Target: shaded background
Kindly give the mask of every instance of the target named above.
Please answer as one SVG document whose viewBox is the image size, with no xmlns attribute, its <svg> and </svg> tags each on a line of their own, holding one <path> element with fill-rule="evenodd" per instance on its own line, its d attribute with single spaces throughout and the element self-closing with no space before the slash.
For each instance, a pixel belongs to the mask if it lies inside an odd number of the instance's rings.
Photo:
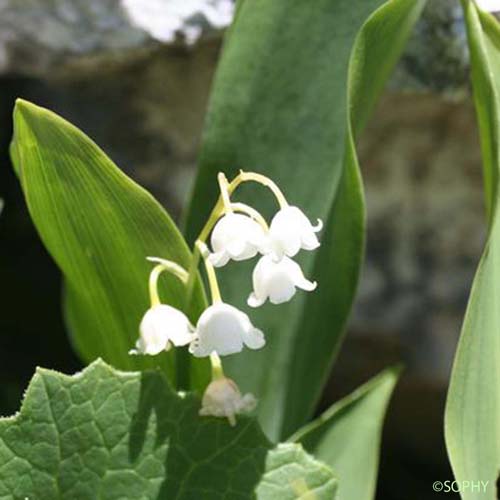
<svg viewBox="0 0 500 500">
<path fill-rule="evenodd" d="M 389 364 L 403 362 L 406 368 L 393 398 L 385 426 L 378 499 L 418 500 L 439 497 L 431 491 L 433 481 L 451 479 L 442 433 L 444 404 L 450 368 L 472 279 L 485 236 L 480 153 L 474 111 L 468 87 L 468 60 L 464 28 L 458 1 L 430 2 L 358 146 L 366 190 L 368 217 L 368 249 L 361 284 L 346 340 L 320 405 L 325 408 Z M 231 1 L 211 0 L 193 2 L 189 9 L 182 2 L 170 12 L 163 2 L 149 2 L 149 9 L 141 8 L 141 0 L 106 1 L 72 0 L 48 0 L 43 3 L 27 0 L 21 9 L 15 1 L 0 3 L 0 195 L 6 202 L 0 221 L 0 280 L 1 286 L 0 345 L 0 414 L 9 415 L 19 407 L 19 400 L 37 364 L 70 373 L 82 367 L 70 347 L 62 322 L 60 300 L 61 276 L 36 235 L 7 155 L 14 98 L 23 97 L 56 111 L 89 134 L 131 177 L 150 190 L 178 221 L 195 174 L 196 158 L 210 86 L 219 54 L 222 30 L 231 19 Z"/>
</svg>

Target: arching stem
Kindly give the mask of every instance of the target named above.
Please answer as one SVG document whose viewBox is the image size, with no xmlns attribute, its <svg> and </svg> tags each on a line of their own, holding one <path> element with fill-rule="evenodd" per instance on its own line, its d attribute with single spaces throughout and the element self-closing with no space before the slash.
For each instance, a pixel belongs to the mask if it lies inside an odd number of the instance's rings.
<svg viewBox="0 0 500 500">
<path fill-rule="evenodd" d="M 161 304 L 161 302 L 158 291 L 158 281 L 160 274 L 166 271 L 175 276 L 184 283 L 187 283 L 188 279 L 188 272 L 183 268 L 174 262 L 155 257 L 149 257 L 146 259 L 157 264 L 151 272 L 149 278 L 149 291 L 151 307 Z"/>
<path fill-rule="evenodd" d="M 260 224 L 263 229 L 267 232 L 269 228 L 265 220 L 261 214 L 256 210 L 250 206 L 239 202 L 231 203 L 232 210 L 236 212 L 244 213 Z"/>
<path fill-rule="evenodd" d="M 230 194 L 228 190 L 229 184 L 226 177 L 224 173 L 219 172 L 218 177 L 217 175 L 220 190 L 224 213 L 232 213 L 232 207 L 230 199 Z"/>
<path fill-rule="evenodd" d="M 196 243 L 200 253 L 203 257 L 211 294 L 213 304 L 222 301 L 216 275 L 215 270 L 212 264 L 209 259 L 209 251 L 205 243 L 198 240 Z"/>
<path fill-rule="evenodd" d="M 276 198 L 281 209 L 288 206 L 288 203 L 283 193 L 277 185 L 269 178 L 261 174 L 250 172 L 245 172 L 241 170 L 238 176 L 240 178 L 240 182 L 254 181 L 263 185 L 270 189 Z"/>
</svg>

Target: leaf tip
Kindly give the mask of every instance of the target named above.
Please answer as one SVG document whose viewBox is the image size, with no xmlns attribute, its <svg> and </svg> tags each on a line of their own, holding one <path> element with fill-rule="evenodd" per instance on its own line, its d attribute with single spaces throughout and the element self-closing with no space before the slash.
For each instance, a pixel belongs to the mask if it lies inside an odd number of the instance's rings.
<svg viewBox="0 0 500 500">
<path fill-rule="evenodd" d="M 23 137 L 27 129 L 32 131 L 33 125 L 33 117 L 40 113 L 41 108 L 27 100 L 18 97 L 15 102 L 13 113 L 14 134 L 11 145 L 11 154 L 15 154 L 14 145 L 22 134 Z M 17 164 L 15 160 L 13 164 Z"/>
<path fill-rule="evenodd" d="M 14 117 L 21 115 L 24 116 L 40 109 L 40 108 L 31 102 L 21 98 L 17 98 L 15 101 L 14 110 Z"/>
<path fill-rule="evenodd" d="M 18 97 L 15 102 L 13 113 L 14 129 L 16 133 L 16 127 L 21 121 L 29 125 L 29 129 L 33 131 L 34 126 L 39 119 L 48 118 L 55 113 L 53 113 L 47 109 L 37 105 L 27 100 Z"/>
<path fill-rule="evenodd" d="M 390 366 L 384 370 L 385 373 L 390 374 L 396 378 L 399 378 L 404 371 L 405 367 L 403 363 L 397 363 L 397 364 Z"/>
</svg>

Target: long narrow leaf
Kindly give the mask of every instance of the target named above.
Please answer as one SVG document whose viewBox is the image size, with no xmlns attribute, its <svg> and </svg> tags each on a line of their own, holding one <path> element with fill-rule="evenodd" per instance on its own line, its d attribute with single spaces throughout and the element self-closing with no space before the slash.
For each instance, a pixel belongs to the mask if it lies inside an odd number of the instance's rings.
<svg viewBox="0 0 500 500">
<path fill-rule="evenodd" d="M 160 365 L 172 381 L 176 379 L 175 358 L 173 352 L 153 358 L 128 355 L 138 336 L 138 326 L 142 316 L 149 306 L 147 283 L 151 265 L 145 258 L 150 255 L 162 256 L 187 267 L 190 257 L 186 244 L 169 216 L 151 196 L 120 171 L 104 153 L 82 132 L 55 114 L 20 99 L 14 110 L 14 136 L 11 149 L 13 161 L 20 180 L 30 214 L 45 245 L 62 271 L 65 279 L 64 309 L 71 337 L 78 352 L 86 363 L 100 356 L 120 369 L 140 369 Z M 169 277 L 162 282 L 161 294 L 164 301 L 182 308 L 185 293 L 181 284 Z M 204 307 L 204 294 L 198 282 L 190 316 L 195 318 Z M 204 364 L 194 360 L 192 367 L 195 385 L 205 384 Z M 51 335 L 41 329 L 40 335 Z"/>
<path fill-rule="evenodd" d="M 475 488 L 463 488 L 461 495 L 464 500 L 480 499 L 491 500 L 497 498 L 496 483 L 500 468 L 500 220 L 498 200 L 500 159 L 499 155 L 500 133 L 499 127 L 500 105 L 500 29 L 496 20 L 488 14 L 480 11 L 472 1 L 464 1 L 464 5 L 471 59 L 473 89 L 480 131 L 483 156 L 486 202 L 489 218 L 489 233 L 483 254 L 474 281 L 453 367 L 446 408 L 445 423 L 446 444 L 456 480 L 476 484 Z M 477 486 L 481 480 L 485 484 L 485 488 Z"/>
<path fill-rule="evenodd" d="M 389 368 L 331 407 L 318 418 L 297 432 L 290 440 L 302 443 L 305 449 L 329 465 L 339 479 L 339 499 L 371 500 L 375 496 L 378 468 L 382 427 L 388 403 L 398 377 L 399 369 Z"/>
<path fill-rule="evenodd" d="M 354 142 L 403 46 L 407 36 L 425 2 L 416 0 L 324 0 L 306 2 L 299 0 L 253 0 L 240 3 L 237 17 L 227 39 L 216 78 L 204 135 L 199 174 L 187 219 L 188 240 L 193 241 L 217 195 L 216 174 L 221 169 L 231 176 L 240 168 L 261 172 L 272 178 L 282 187 L 290 202 L 303 208 L 311 218 L 321 217 L 325 222 L 321 249 L 314 253 L 305 252 L 298 257 L 306 274 L 320 282 L 317 291 L 308 295 L 300 293 L 290 304 L 278 306 L 265 305 L 253 315 L 255 324 L 266 332 L 268 343 L 265 349 L 226 361 L 229 371 L 243 387 L 260 395 L 260 419 L 267 433 L 274 438 L 289 435 L 310 417 L 341 341 L 357 284 L 364 243 L 364 204 Z M 251 288 L 251 266 L 239 264 L 224 274 L 224 299 L 243 307 Z M 274 207 L 273 201 L 257 188 L 244 190 L 245 200 L 270 216 Z"/>
</svg>

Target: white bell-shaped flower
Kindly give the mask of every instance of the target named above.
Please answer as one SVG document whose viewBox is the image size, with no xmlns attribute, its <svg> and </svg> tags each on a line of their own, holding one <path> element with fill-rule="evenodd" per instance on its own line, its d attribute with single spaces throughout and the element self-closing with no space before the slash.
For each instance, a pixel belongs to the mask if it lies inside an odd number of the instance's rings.
<svg viewBox="0 0 500 500">
<path fill-rule="evenodd" d="M 183 346 L 189 344 L 193 339 L 193 328 L 185 314 L 176 308 L 164 304 L 160 304 L 152 307 L 146 312 L 140 324 L 140 336 L 136 344 L 135 349 L 131 350 L 129 354 L 140 354 L 155 355 L 163 351 L 168 351 L 172 345 L 177 346 Z"/>
<path fill-rule="evenodd" d="M 286 206 L 278 211 L 272 219 L 269 231 L 268 240 L 270 251 L 274 259 L 278 260 L 285 256 L 292 257 L 296 255 L 301 248 L 307 250 L 313 250 L 321 246 L 315 233 L 321 230 L 323 226 L 322 222 L 319 218 L 316 226 L 313 226 L 309 220 L 301 210 L 294 206 Z"/>
<path fill-rule="evenodd" d="M 225 377 L 212 381 L 208 386 L 202 398 L 202 406 L 198 413 L 202 416 L 207 416 L 226 417 L 233 427 L 236 423 L 235 415 L 252 411 L 256 406 L 257 402 L 254 396 L 250 393 L 242 395 L 238 387 L 234 381 L 228 378 Z"/>
<path fill-rule="evenodd" d="M 213 229 L 211 237 L 211 244 L 213 253 L 209 255 L 210 262 L 216 267 L 224 266 L 230 259 L 237 261 L 245 260 L 254 257 L 261 249 L 265 243 L 266 239 L 264 231 L 260 224 L 247 215 L 235 213 L 228 213 L 220 218 Z"/>
<path fill-rule="evenodd" d="M 247 314 L 226 303 L 218 302 L 209 307 L 203 312 L 198 321 L 194 338 L 190 345 L 189 350 L 195 357 L 202 357 L 209 356 L 213 351 L 222 356 L 237 353 L 242 351 L 244 345 L 251 349 L 261 349 L 265 344 L 263 332 L 253 326 Z"/>
<path fill-rule="evenodd" d="M 269 298 L 270 302 L 274 304 L 280 304 L 288 301 L 294 296 L 297 287 L 307 291 L 312 291 L 316 288 L 317 284 L 306 279 L 299 265 L 291 259 L 286 256 L 276 263 L 271 256 L 267 255 L 260 258 L 253 272 L 253 291 L 250 295 L 247 302 L 250 307 L 259 307 Z"/>
</svg>

